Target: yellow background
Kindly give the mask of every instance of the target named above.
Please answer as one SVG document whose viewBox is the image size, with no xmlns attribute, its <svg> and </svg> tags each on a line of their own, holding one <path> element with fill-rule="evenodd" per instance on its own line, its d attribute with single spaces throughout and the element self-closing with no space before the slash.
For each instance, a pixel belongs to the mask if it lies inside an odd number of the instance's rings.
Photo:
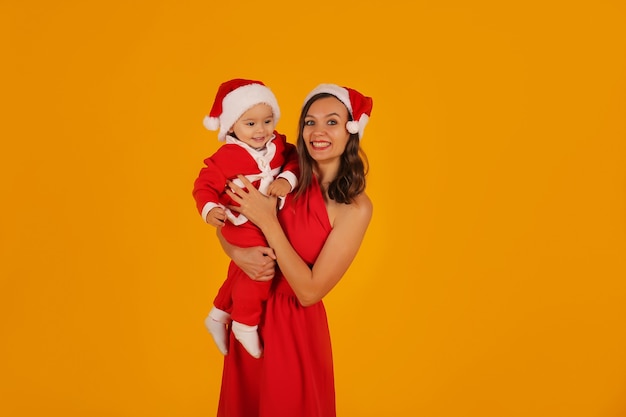
<svg viewBox="0 0 626 417">
<path fill-rule="evenodd" d="M 298 111 L 307 92 L 321 81 L 351 86 L 374 97 L 374 110 L 363 141 L 371 166 L 368 189 L 376 211 L 360 254 L 345 278 L 327 298 L 335 355 L 339 416 L 614 417 L 626 415 L 626 5 L 617 1 L 560 2 L 446 1 L 390 2 L 196 1 L 2 1 L 0 5 L 0 42 L 2 53 L 0 272 L 0 414 L 5 416 L 186 417 L 215 415 L 221 370 L 220 356 L 203 326 L 203 319 L 224 276 L 227 261 L 217 245 L 213 230 L 199 219 L 190 192 L 202 160 L 219 146 L 215 135 L 201 126 L 220 82 L 236 76 L 263 80 L 275 91 L 283 112 L 278 128 L 294 141 Z"/>
</svg>

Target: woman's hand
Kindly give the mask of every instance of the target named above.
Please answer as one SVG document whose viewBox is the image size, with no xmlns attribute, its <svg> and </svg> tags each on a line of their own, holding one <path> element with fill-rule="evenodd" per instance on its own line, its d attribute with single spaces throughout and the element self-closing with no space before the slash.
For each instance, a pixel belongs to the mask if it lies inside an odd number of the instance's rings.
<svg viewBox="0 0 626 417">
<path fill-rule="evenodd" d="M 245 272 L 252 280 L 259 281 L 269 281 L 274 277 L 276 264 L 274 251 L 268 247 L 257 246 L 248 248 L 234 247 L 233 246 L 231 258 L 239 268 Z"/>
<path fill-rule="evenodd" d="M 269 281 L 274 277 L 276 264 L 276 257 L 272 248 L 260 246 L 243 248 L 232 245 L 222 235 L 220 228 L 217 228 L 217 234 L 218 240 L 228 257 L 253 280 L 258 281 Z"/>
<path fill-rule="evenodd" d="M 259 192 L 245 176 L 239 175 L 238 177 L 246 190 L 240 187 L 232 181 L 228 181 L 226 192 L 231 199 L 239 204 L 239 206 L 230 206 L 227 208 L 242 214 L 260 228 L 262 229 L 266 226 L 277 220 L 276 216 L 277 208 L 277 198 L 273 196 L 268 197 Z"/>
</svg>

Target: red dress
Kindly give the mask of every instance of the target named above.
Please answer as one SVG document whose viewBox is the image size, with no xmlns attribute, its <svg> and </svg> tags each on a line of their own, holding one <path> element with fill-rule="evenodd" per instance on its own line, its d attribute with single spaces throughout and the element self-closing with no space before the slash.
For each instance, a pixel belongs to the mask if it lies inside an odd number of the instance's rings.
<svg viewBox="0 0 626 417">
<path fill-rule="evenodd" d="M 336 416 L 333 366 L 330 336 L 325 309 L 322 301 L 307 307 L 301 306 L 286 279 L 277 271 L 259 328 L 264 347 L 263 356 L 259 359 L 255 359 L 247 353 L 231 333 L 229 353 L 225 356 L 221 390 L 217 417 L 332 417 Z M 302 259 L 310 265 L 314 263 L 331 229 L 325 204 L 318 184 L 314 181 L 308 190 L 295 201 L 290 193 L 283 208 L 279 213 L 279 218 L 289 240 Z"/>
</svg>

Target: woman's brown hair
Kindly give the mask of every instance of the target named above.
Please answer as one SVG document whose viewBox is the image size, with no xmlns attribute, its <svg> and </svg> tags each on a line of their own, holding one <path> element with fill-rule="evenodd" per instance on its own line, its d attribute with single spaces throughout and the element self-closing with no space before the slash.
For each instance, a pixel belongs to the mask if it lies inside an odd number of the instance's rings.
<svg viewBox="0 0 626 417">
<path fill-rule="evenodd" d="M 358 134 L 351 134 L 342 156 L 337 176 L 328 186 L 327 193 L 329 198 L 339 203 L 350 204 L 354 198 L 364 191 L 366 186 L 366 176 L 368 169 L 368 160 L 360 145 Z M 303 131 L 305 124 L 305 118 L 312 103 L 322 98 L 330 97 L 337 98 L 333 95 L 328 93 L 319 93 L 310 98 L 301 111 L 298 127 L 297 147 L 299 158 L 299 165 L 300 173 L 295 198 L 299 197 L 308 187 L 312 183 L 314 161 L 309 154 L 303 136 Z M 353 121 L 352 116 L 348 110 L 348 121 Z"/>
</svg>

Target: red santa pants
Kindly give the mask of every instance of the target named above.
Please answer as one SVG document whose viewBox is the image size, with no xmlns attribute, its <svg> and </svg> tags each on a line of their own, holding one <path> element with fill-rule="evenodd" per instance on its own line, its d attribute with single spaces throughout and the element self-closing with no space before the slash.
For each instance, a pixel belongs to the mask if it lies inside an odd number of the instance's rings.
<svg viewBox="0 0 626 417">
<path fill-rule="evenodd" d="M 231 314 L 232 320 L 251 326 L 259 324 L 264 305 L 269 295 L 272 281 L 262 282 L 254 281 L 243 272 L 235 263 L 231 261 L 226 279 L 220 288 L 214 300 L 215 307 Z M 229 243 L 240 247 L 267 246 L 267 242 L 259 229 L 249 222 L 236 226 L 227 221 L 222 230 L 222 234 Z"/>
<path fill-rule="evenodd" d="M 231 262 L 229 266 L 228 275 L 226 279 L 220 288 L 217 295 L 214 300 L 214 305 L 219 309 L 230 313 L 232 320 L 251 326 L 259 324 L 264 305 L 268 297 L 271 286 L 271 281 L 263 282 L 255 281 L 249 278 L 238 266 Z"/>
</svg>

